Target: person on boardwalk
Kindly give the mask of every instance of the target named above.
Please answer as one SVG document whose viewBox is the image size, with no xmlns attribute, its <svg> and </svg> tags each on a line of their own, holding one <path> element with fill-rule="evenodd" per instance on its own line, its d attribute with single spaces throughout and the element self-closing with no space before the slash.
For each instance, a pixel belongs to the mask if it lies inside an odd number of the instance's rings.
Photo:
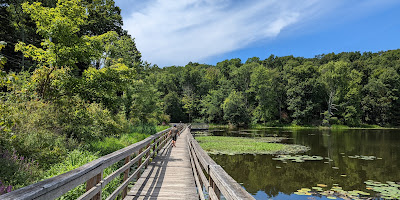
<svg viewBox="0 0 400 200">
<path fill-rule="evenodd" d="M 173 147 L 176 147 L 175 143 L 176 143 L 178 131 L 178 129 L 175 124 L 171 130 L 170 129 L 169 135 L 172 135 L 172 143 Z"/>
</svg>

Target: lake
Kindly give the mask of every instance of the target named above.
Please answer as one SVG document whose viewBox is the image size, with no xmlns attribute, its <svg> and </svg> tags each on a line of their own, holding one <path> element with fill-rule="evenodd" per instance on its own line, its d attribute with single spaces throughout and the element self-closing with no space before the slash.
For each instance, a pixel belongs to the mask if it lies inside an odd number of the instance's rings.
<svg viewBox="0 0 400 200">
<path fill-rule="evenodd" d="M 264 137 L 268 136 L 289 138 L 282 143 L 305 145 L 312 149 L 299 155 L 320 156 L 323 160 L 307 160 L 303 162 L 299 162 L 276 160 L 278 155 L 209 155 L 230 175 L 257 199 L 326 199 L 331 198 L 346 199 L 349 192 L 355 197 L 359 191 L 358 198 L 377 198 L 378 191 L 387 190 L 381 196 L 386 194 L 387 198 L 399 191 L 400 183 L 400 130 L 391 129 L 385 130 L 328 130 L 306 129 L 299 130 L 281 129 L 260 129 L 244 130 L 210 129 L 208 134 L 218 136 L 249 137 Z"/>
</svg>

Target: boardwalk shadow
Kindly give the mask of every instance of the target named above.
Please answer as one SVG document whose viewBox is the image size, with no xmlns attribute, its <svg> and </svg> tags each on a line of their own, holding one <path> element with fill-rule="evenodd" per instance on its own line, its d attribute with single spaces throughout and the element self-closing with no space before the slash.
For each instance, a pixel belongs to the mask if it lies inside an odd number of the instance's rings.
<svg viewBox="0 0 400 200">
<path fill-rule="evenodd" d="M 156 199 L 158 196 L 160 192 L 162 183 L 163 183 L 165 176 L 166 169 L 169 162 L 173 161 L 182 160 L 180 159 L 175 159 L 171 158 L 172 145 L 170 141 L 166 146 L 166 147 L 162 149 L 158 155 L 148 167 L 148 173 L 141 175 L 143 176 L 147 176 L 146 178 L 138 189 L 139 193 L 135 195 L 134 200 L 139 199 Z M 145 191 L 145 193 L 142 192 Z M 147 193 L 146 191 L 147 188 Z"/>
</svg>

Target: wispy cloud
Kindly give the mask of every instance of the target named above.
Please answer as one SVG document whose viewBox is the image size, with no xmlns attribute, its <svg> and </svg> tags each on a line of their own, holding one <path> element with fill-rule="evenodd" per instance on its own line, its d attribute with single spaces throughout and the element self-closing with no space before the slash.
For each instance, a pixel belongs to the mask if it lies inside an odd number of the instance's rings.
<svg viewBox="0 0 400 200">
<path fill-rule="evenodd" d="M 190 61 L 199 62 L 211 57 L 246 47 L 257 41 L 265 39 L 272 39 L 287 27 L 306 20 L 322 15 L 321 10 L 331 10 L 341 3 L 328 3 L 317 0 L 268 0 L 239 1 L 235 0 L 153 0 L 141 5 L 139 9 L 133 11 L 131 15 L 124 18 L 124 27 L 136 39 L 137 47 L 142 53 L 143 59 L 160 66 L 177 65 L 184 65 Z M 373 4 L 376 0 L 367 0 Z"/>
</svg>

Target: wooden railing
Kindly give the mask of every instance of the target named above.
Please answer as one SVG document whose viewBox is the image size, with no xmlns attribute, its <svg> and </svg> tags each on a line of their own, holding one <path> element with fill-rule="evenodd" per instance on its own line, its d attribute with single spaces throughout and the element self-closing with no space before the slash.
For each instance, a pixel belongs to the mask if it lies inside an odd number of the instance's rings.
<svg viewBox="0 0 400 200">
<path fill-rule="evenodd" d="M 190 158 L 194 176 L 197 189 L 201 200 L 207 199 L 216 200 L 221 199 L 221 194 L 225 199 L 229 200 L 250 199 L 255 199 L 242 187 L 231 177 L 225 172 L 221 166 L 216 164 L 206 152 L 202 149 L 198 143 L 191 134 L 188 134 L 187 140 L 188 144 Z"/>
<path fill-rule="evenodd" d="M 0 199 L 5 200 L 12 200 L 16 199 L 20 200 L 31 199 L 41 199 L 45 200 L 58 198 L 67 192 L 86 182 L 86 192 L 77 199 L 88 199 L 97 200 L 101 199 L 101 193 L 103 188 L 114 179 L 124 173 L 123 182 L 119 186 L 111 195 L 107 197 L 107 200 L 115 199 L 120 193 L 123 199 L 127 194 L 128 184 L 134 180 L 139 178 L 142 173 L 144 168 L 146 168 L 150 161 L 156 154 L 169 140 L 168 133 L 170 129 L 166 129 L 139 142 L 102 157 L 78 168 L 55 177 L 36 183 L 14 191 L 0 196 Z M 108 167 L 123 160 L 124 165 L 109 175 L 105 178 L 103 178 L 103 171 Z M 178 128 L 181 132 L 186 126 L 182 125 L 178 125 Z M 131 167 L 135 172 L 130 173 Z"/>
<path fill-rule="evenodd" d="M 191 129 L 194 130 L 208 130 L 209 128 L 209 124 L 205 123 L 192 123 L 191 125 Z"/>
</svg>

